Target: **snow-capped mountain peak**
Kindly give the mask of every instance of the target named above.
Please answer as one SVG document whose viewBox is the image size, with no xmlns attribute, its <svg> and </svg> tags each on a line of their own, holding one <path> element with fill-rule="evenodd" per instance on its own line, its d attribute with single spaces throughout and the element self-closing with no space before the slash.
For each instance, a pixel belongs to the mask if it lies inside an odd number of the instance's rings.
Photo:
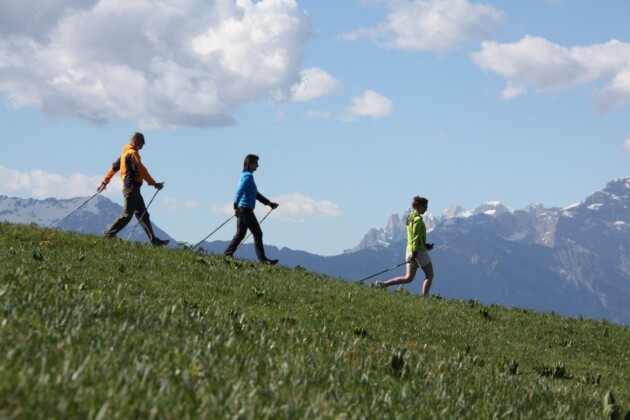
<svg viewBox="0 0 630 420">
<path fill-rule="evenodd" d="M 15 223 L 36 223 L 43 226 L 51 226 L 56 222 L 78 207 L 88 199 L 86 198 L 76 198 L 61 200 L 57 200 L 53 198 L 48 198 L 44 200 L 28 199 L 23 199 L 14 197 L 0 196 L 0 220 L 3 220 Z M 81 211 L 95 215 L 99 213 L 98 206 L 102 203 L 103 197 L 96 197 L 81 208 Z"/>
<path fill-rule="evenodd" d="M 86 202 L 89 197 L 80 197 L 59 200 L 52 198 L 42 200 L 0 196 L 0 221 L 25 224 L 35 223 L 43 227 L 56 227 L 60 229 L 92 234 L 101 234 L 121 213 L 122 207 L 105 197 L 99 195 Z M 135 218 L 119 233 L 118 237 L 125 238 L 133 231 L 132 240 L 146 242 L 147 238 L 142 229 L 134 229 L 136 222 Z M 159 238 L 170 239 L 168 235 L 153 223 L 155 233 Z M 54 225 L 68 215 L 70 215 L 58 225 Z"/>
<path fill-rule="evenodd" d="M 470 211 L 465 209 L 459 205 L 451 205 L 444 210 L 441 217 L 444 221 L 445 219 L 458 218 L 464 218 L 472 216 L 474 213 Z"/>
<path fill-rule="evenodd" d="M 474 209 L 472 210 L 468 210 L 459 205 L 452 205 L 448 207 L 442 212 L 441 219 L 443 221 L 448 219 L 461 218 L 468 218 L 480 214 L 484 214 L 490 216 L 497 216 L 507 212 L 512 214 L 513 211 L 498 201 L 491 201 L 482 204 Z"/>
<path fill-rule="evenodd" d="M 497 216 L 504 213 L 512 213 L 512 211 L 501 203 L 497 201 L 491 201 L 483 204 L 474 209 L 474 214 L 485 214 L 491 216 Z"/>
</svg>

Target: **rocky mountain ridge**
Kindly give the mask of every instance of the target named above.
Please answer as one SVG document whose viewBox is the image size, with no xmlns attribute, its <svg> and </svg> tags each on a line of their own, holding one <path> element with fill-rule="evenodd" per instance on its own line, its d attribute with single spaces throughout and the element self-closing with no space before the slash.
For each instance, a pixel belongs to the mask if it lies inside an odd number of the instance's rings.
<svg viewBox="0 0 630 420">
<path fill-rule="evenodd" d="M 532 204 L 520 210 L 512 210 L 497 202 L 485 203 L 470 211 L 457 206 L 448 207 L 439 218 L 427 214 L 425 219 L 429 229 L 428 240 L 437 244 L 431 255 L 436 275 L 431 292 L 448 298 L 467 299 L 544 311 L 554 311 L 563 315 L 599 318 L 630 325 L 630 196 L 630 177 L 610 181 L 601 191 L 596 191 L 581 202 L 562 208 L 546 208 L 541 204 Z M 371 229 L 358 246 L 337 256 L 325 257 L 291 249 L 266 246 L 268 258 L 277 258 L 287 267 L 302 267 L 354 282 L 403 261 L 406 238 L 404 219 L 408 213 L 390 216 L 385 227 Z M 24 200 L 0 196 L 0 219 L 20 223 L 36 222 L 48 227 L 83 202 L 85 198 L 66 200 Z M 121 207 L 102 197 L 98 197 L 59 227 L 99 235 L 120 212 Z M 225 248 L 226 242 L 216 241 L 201 245 L 206 252 L 221 253 Z M 247 243 L 237 252 L 237 257 L 256 259 L 252 245 Z M 383 280 L 404 273 L 404 266 L 369 280 Z M 413 293 L 419 293 L 422 279 L 417 279 L 405 288 Z M 137 229 L 133 239 L 144 240 L 144 233 Z M 156 227 L 158 236 L 169 237 Z"/>
<path fill-rule="evenodd" d="M 479 298 L 485 302 L 528 307 L 543 310 L 553 310 L 567 315 L 604 317 L 626 323 L 630 322 L 630 310 L 627 303 L 630 299 L 630 177 L 610 181 L 603 190 L 594 192 L 583 201 L 564 208 L 546 208 L 540 204 L 532 204 L 521 210 L 511 210 L 497 202 L 483 204 L 470 212 L 456 205 L 448 208 L 428 233 L 428 240 L 437 244 L 432 254 L 436 271 L 436 288 L 446 295 L 461 298 Z M 381 234 L 377 243 L 371 231 L 352 252 L 373 251 L 382 255 L 397 247 L 401 256 L 405 240 L 387 233 L 400 231 L 400 226 L 391 227 L 389 222 L 387 227 L 373 230 Z M 444 289 L 440 286 L 440 275 L 450 284 Z"/>
<path fill-rule="evenodd" d="M 35 223 L 43 227 L 52 227 L 58 222 L 80 206 L 78 210 L 64 220 L 56 228 L 98 235 L 105 231 L 123 210 L 121 206 L 102 196 L 97 196 L 88 201 L 85 205 L 81 206 L 89 197 L 81 197 L 60 200 L 52 198 L 42 200 L 32 199 L 25 199 L 0 195 L 0 221 L 28 224 Z M 117 236 L 126 240 L 132 230 L 131 240 L 142 242 L 148 242 L 147 237 L 141 227 L 133 228 L 137 223 L 135 217 Z M 172 239 L 169 235 L 153 223 L 155 235 L 163 239 Z"/>
</svg>

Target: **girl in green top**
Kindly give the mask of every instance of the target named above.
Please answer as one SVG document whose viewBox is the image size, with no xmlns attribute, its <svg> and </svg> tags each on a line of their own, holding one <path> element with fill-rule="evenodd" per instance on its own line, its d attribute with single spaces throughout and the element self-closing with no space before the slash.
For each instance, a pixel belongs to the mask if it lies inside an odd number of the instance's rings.
<svg viewBox="0 0 630 420">
<path fill-rule="evenodd" d="M 405 276 L 397 277 L 391 279 L 384 282 L 376 282 L 376 286 L 385 287 L 409 283 L 414 279 L 418 267 L 421 267 L 425 275 L 425 279 L 422 288 L 422 292 L 424 296 L 428 296 L 434 275 L 432 263 L 428 251 L 433 248 L 433 244 L 426 244 L 426 226 L 423 220 L 422 215 L 428 210 L 428 201 L 426 198 L 415 196 L 412 203 L 413 210 L 407 218 L 407 245 L 406 252 L 407 270 Z"/>
</svg>

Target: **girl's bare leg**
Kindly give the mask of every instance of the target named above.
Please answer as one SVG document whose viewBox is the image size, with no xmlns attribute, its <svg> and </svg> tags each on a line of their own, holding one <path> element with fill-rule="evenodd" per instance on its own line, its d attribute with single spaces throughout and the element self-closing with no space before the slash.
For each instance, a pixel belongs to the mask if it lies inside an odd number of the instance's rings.
<svg viewBox="0 0 630 420">
<path fill-rule="evenodd" d="M 434 274 L 433 270 L 432 263 L 430 263 L 422 267 L 423 272 L 424 271 L 425 275 L 425 279 L 423 283 L 422 292 L 424 296 L 428 296 L 432 283 L 433 277 L 434 279 Z"/>
<path fill-rule="evenodd" d="M 411 262 L 406 265 L 407 269 L 405 276 L 396 277 L 391 279 L 384 282 L 383 285 L 387 287 L 399 284 L 403 284 L 410 283 L 414 278 L 416 274 L 418 267 L 415 262 Z"/>
</svg>

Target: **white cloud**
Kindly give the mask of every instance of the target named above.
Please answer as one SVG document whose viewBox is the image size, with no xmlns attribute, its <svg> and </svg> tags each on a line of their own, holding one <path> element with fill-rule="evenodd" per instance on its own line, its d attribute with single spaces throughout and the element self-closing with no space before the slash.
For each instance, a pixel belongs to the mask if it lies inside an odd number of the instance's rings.
<svg viewBox="0 0 630 420">
<path fill-rule="evenodd" d="M 603 89 L 594 91 L 594 99 L 599 110 L 604 111 L 630 103 L 630 44 L 614 40 L 604 44 L 596 44 L 584 46 L 566 47 L 553 43 L 541 37 L 526 36 L 517 42 L 504 44 L 493 42 L 482 42 L 481 50 L 472 54 L 472 59 L 480 68 L 497 73 L 507 79 L 508 86 L 504 92 L 504 98 L 509 99 L 523 92 L 526 87 L 532 87 L 538 92 L 548 93 L 600 81 L 606 85 Z"/>
<path fill-rule="evenodd" d="M 67 176 L 51 173 L 38 169 L 24 172 L 8 168 L 4 166 L 0 165 L 0 194 L 7 195 L 20 194 L 18 195 L 41 199 L 53 197 L 59 199 L 89 196 L 93 195 L 100 184 L 102 180 L 102 176 L 89 176 L 78 173 L 74 173 Z M 119 194 L 122 188 L 119 179 L 113 179 L 110 183 L 108 187 L 102 194 L 106 196 L 111 196 Z"/>
<path fill-rule="evenodd" d="M 67 9 L 92 7 L 99 0 L 58 0 L 52 1 L 30 0 L 21 0 L 13 2 L 9 1 L 0 2 L 0 35 L 4 36 L 19 33 L 35 39 L 41 40 L 53 29 L 56 23 L 62 16 Z"/>
<path fill-rule="evenodd" d="M 291 87 L 299 80 L 299 68 L 302 58 L 301 48 L 311 35 L 309 17 L 300 11 L 296 0 L 191 0 L 183 2 L 140 0 L 62 0 L 55 2 L 24 1 L 0 3 L 0 89 L 13 107 L 38 107 L 51 116 L 73 116 L 99 124 L 118 118 L 138 121 L 143 127 L 218 126 L 233 124 L 233 114 L 243 104 L 271 96 L 279 90 L 289 96 Z"/>
<path fill-rule="evenodd" d="M 493 29 L 504 21 L 503 13 L 489 5 L 483 4 L 473 4 L 466 0 L 400 0 L 389 2 L 390 12 L 386 21 L 374 27 L 359 29 L 342 35 L 341 38 L 350 41 L 366 37 L 382 47 L 414 51 L 428 51 L 445 52 L 453 49 L 472 40 L 481 40 L 489 38 Z"/>
<path fill-rule="evenodd" d="M 628 65 L 613 77 L 612 82 L 603 89 L 595 91 L 594 95 L 596 106 L 601 112 L 605 112 L 615 108 L 630 104 L 630 60 Z"/>
<path fill-rule="evenodd" d="M 515 97 L 520 95 L 526 92 L 526 89 L 521 86 L 514 85 L 512 81 L 509 81 L 507 86 L 506 87 L 502 92 L 502 97 L 507 100 L 512 99 Z"/>
<path fill-rule="evenodd" d="M 307 112 L 307 118 L 310 120 L 326 119 L 330 119 L 332 114 L 328 111 L 322 110 L 312 110 Z"/>
<path fill-rule="evenodd" d="M 233 203 L 226 203 L 228 204 L 218 205 L 213 205 L 212 208 L 212 212 L 215 214 L 232 215 L 234 214 Z"/>
<path fill-rule="evenodd" d="M 171 197 L 166 197 L 162 200 L 166 206 L 166 209 L 171 212 L 174 212 L 182 210 L 195 210 L 198 206 L 198 202 L 191 200 L 181 200 Z"/>
<path fill-rule="evenodd" d="M 376 6 L 386 2 L 388 0 L 359 0 L 359 3 L 363 6 Z"/>
<path fill-rule="evenodd" d="M 303 222 L 307 219 L 320 218 L 338 218 L 343 216 L 341 209 L 335 204 L 327 200 L 322 200 L 318 201 L 312 198 L 297 192 L 292 194 L 274 197 L 272 201 L 279 203 L 280 205 L 274 212 L 277 218 L 284 221 L 295 222 Z"/>
<path fill-rule="evenodd" d="M 350 118 L 351 119 L 355 117 L 366 117 L 379 118 L 391 115 L 393 106 L 391 100 L 373 91 L 365 91 L 362 96 L 352 98 L 352 104 L 346 111 Z"/>
<path fill-rule="evenodd" d="M 625 152 L 630 153 L 630 134 L 627 139 L 622 143 L 622 146 Z"/>
<path fill-rule="evenodd" d="M 317 200 L 297 192 L 292 194 L 272 197 L 271 201 L 279 203 L 279 207 L 271 213 L 269 217 L 273 217 L 284 222 L 298 223 L 302 223 L 309 219 L 326 218 L 338 218 L 344 215 L 338 205 L 326 200 Z M 232 215 L 234 212 L 232 203 L 221 205 L 216 205 L 212 207 L 213 213 L 227 215 Z M 270 208 L 264 207 L 264 213 L 266 214 Z"/>
<path fill-rule="evenodd" d="M 303 102 L 310 101 L 317 98 L 338 92 L 341 88 L 341 82 L 319 68 L 315 67 L 315 68 L 306 69 L 300 73 L 300 82 L 291 88 L 291 99 L 296 102 Z"/>
</svg>

